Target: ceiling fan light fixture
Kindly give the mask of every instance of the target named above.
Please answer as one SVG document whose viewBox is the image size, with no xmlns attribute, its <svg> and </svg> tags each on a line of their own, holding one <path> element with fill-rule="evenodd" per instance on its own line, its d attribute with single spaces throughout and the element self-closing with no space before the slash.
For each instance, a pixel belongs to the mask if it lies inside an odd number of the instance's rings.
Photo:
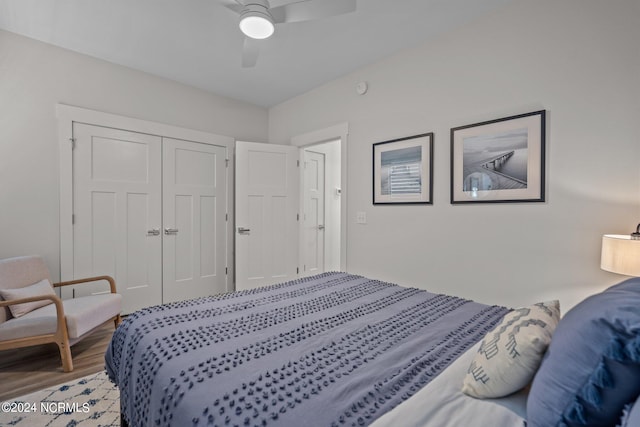
<svg viewBox="0 0 640 427">
<path fill-rule="evenodd" d="M 251 4 L 246 6 L 245 10 L 241 13 L 240 18 L 239 26 L 242 32 L 248 37 L 256 39 L 265 39 L 269 37 L 273 34 L 275 29 L 273 19 L 265 6 L 258 4 Z"/>
</svg>

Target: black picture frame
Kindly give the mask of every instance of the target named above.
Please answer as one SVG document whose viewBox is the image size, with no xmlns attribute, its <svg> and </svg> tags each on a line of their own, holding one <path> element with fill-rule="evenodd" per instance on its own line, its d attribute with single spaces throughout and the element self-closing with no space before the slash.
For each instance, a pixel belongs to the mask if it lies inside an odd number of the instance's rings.
<svg viewBox="0 0 640 427">
<path fill-rule="evenodd" d="M 432 198 L 433 190 L 433 160 L 434 134 L 432 132 L 381 142 L 373 144 L 372 152 L 373 166 L 372 172 L 373 176 L 373 205 L 399 204 L 403 205 L 416 204 L 433 204 Z"/>
<path fill-rule="evenodd" d="M 451 180 L 450 195 L 452 204 L 499 203 L 545 202 L 545 164 L 546 110 L 541 110 L 458 127 L 451 128 Z"/>
</svg>

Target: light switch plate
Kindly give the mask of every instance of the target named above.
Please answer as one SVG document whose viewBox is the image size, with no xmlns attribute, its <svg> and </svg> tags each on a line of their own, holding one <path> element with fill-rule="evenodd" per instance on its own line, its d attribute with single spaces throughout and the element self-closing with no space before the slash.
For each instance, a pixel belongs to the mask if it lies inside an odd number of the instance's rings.
<svg viewBox="0 0 640 427">
<path fill-rule="evenodd" d="M 366 224 L 367 222 L 366 216 L 366 212 L 357 212 L 356 215 L 356 223 L 361 224 Z"/>
</svg>

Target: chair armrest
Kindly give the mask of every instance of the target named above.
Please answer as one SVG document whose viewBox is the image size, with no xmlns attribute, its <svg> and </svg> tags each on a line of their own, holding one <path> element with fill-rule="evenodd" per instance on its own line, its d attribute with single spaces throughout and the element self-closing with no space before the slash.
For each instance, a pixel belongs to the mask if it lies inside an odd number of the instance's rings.
<svg viewBox="0 0 640 427">
<path fill-rule="evenodd" d="M 54 303 L 56 308 L 57 326 L 58 334 L 62 334 L 63 328 L 66 332 L 66 324 L 65 320 L 64 307 L 61 299 L 56 295 L 40 295 L 31 297 L 12 300 L 4 300 L 0 301 L 0 307 L 8 306 L 18 304 L 49 299 Z"/>
<path fill-rule="evenodd" d="M 43 300 L 49 299 L 57 305 L 59 302 L 62 307 L 62 302 L 60 298 L 55 295 L 40 295 L 36 296 L 11 300 L 0 300 L 0 307 L 8 306 L 25 303 Z"/>
<path fill-rule="evenodd" d="M 53 284 L 53 287 L 59 287 L 84 283 L 99 281 L 103 280 L 109 282 L 110 288 L 111 293 L 117 293 L 116 288 L 115 282 L 113 278 L 109 276 L 95 276 L 97 277 L 92 277 L 74 280 L 61 282 Z"/>
</svg>

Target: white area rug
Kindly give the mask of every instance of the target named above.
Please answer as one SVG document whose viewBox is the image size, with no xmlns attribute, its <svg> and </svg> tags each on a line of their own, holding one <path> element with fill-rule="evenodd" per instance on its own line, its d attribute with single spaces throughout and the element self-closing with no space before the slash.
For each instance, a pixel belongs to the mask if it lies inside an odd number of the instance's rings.
<svg viewBox="0 0 640 427">
<path fill-rule="evenodd" d="M 74 382 L 51 387 L 1 403 L 0 414 L 0 426 L 35 427 L 103 427 L 112 426 L 116 427 L 120 425 L 119 400 L 119 394 L 117 389 L 109 380 L 105 372 L 101 372 L 80 379 Z"/>
</svg>

